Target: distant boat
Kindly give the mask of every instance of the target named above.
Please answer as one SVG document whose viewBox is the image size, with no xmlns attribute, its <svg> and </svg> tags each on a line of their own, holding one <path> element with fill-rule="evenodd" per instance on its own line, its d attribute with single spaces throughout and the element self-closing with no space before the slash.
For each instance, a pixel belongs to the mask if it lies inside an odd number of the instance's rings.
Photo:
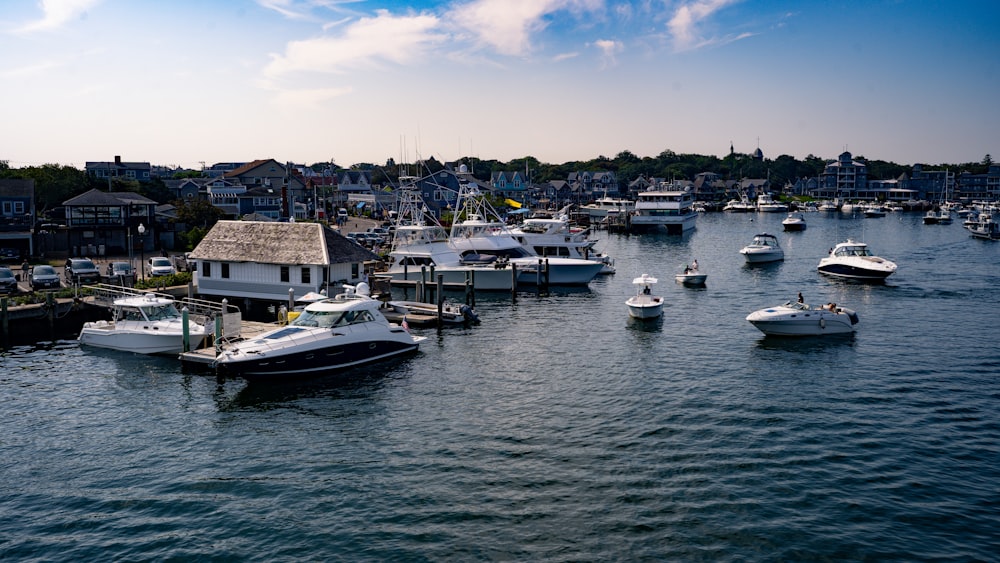
<svg viewBox="0 0 1000 563">
<path fill-rule="evenodd" d="M 800 213 L 793 213 L 795 212 L 787 214 L 789 215 L 781 222 L 785 231 L 801 231 L 806 229 L 806 222 L 804 216 Z"/>
<path fill-rule="evenodd" d="M 967 229 L 972 237 L 989 240 L 1000 240 L 1000 223 L 995 222 L 990 213 L 981 213 L 977 221 L 971 224 L 966 225 Z"/>
<path fill-rule="evenodd" d="M 650 230 L 660 230 L 665 231 L 669 234 L 682 234 L 687 231 L 695 228 L 698 214 L 694 209 L 694 203 L 693 194 L 687 190 L 675 188 L 666 183 L 662 183 L 655 189 L 638 193 L 638 199 L 635 206 L 635 211 L 631 219 L 632 228 L 637 231 Z"/>
<path fill-rule="evenodd" d="M 751 243 L 741 249 L 740 253 L 744 255 L 746 262 L 753 264 L 780 261 L 784 259 L 784 254 L 775 236 L 768 233 L 760 233 L 754 237 Z"/>
<path fill-rule="evenodd" d="M 858 316 L 854 311 L 831 304 L 816 309 L 802 302 L 788 302 L 782 305 L 762 309 L 749 314 L 746 319 L 763 333 L 773 336 L 814 336 L 851 333 L 858 321 Z"/>
<path fill-rule="evenodd" d="M 705 285 L 707 279 L 707 275 L 699 270 L 699 266 L 696 259 L 692 264 L 686 266 L 683 272 L 675 275 L 675 280 L 680 283 L 687 286 L 701 286 Z"/>
</svg>

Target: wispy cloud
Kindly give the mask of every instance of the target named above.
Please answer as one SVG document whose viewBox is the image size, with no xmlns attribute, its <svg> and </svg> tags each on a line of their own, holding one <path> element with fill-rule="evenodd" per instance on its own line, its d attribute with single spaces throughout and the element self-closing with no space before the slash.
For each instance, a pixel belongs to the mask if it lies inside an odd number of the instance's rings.
<svg viewBox="0 0 1000 563">
<path fill-rule="evenodd" d="M 602 69 L 614 66 L 617 64 L 616 55 L 624 50 L 624 46 L 620 41 L 599 39 L 592 44 L 598 48 L 601 53 L 601 67 Z"/>
<path fill-rule="evenodd" d="M 439 21 L 435 15 L 427 13 L 396 16 L 382 10 L 377 12 L 375 17 L 363 18 L 352 24 L 346 26 L 344 33 L 335 37 L 324 37 L 290 42 L 282 55 L 272 55 L 272 60 L 264 69 L 265 76 L 273 78 L 300 71 L 331 73 L 343 72 L 349 69 L 375 66 L 386 63 L 406 64 L 417 59 L 434 45 L 444 40 L 446 36 L 436 31 Z"/>
<path fill-rule="evenodd" d="M 741 0 L 697 0 L 682 2 L 676 9 L 667 25 L 670 33 L 675 51 L 685 51 L 723 42 L 730 42 L 748 36 L 744 34 L 734 36 L 727 36 L 722 39 L 715 37 L 705 37 L 702 30 L 702 26 L 710 17 L 723 8 L 736 3 Z"/>
<path fill-rule="evenodd" d="M 39 4 L 43 12 L 42 18 L 28 23 L 18 29 L 19 32 L 26 33 L 56 29 L 85 14 L 88 9 L 100 3 L 103 0 L 41 0 Z"/>
<path fill-rule="evenodd" d="M 525 56 L 532 51 L 532 37 L 547 27 L 550 18 L 555 12 L 565 11 L 583 13 L 600 9 L 604 4 L 602 0 L 474 0 L 474 1 L 458 5 L 447 15 L 447 19 L 472 36 L 478 44 L 488 46 L 503 55 L 514 56 Z"/>
</svg>

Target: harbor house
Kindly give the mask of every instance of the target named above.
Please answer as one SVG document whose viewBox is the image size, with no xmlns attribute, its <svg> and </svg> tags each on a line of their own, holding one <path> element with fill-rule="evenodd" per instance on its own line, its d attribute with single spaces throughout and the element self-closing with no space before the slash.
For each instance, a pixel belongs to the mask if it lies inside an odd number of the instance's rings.
<svg viewBox="0 0 1000 563">
<path fill-rule="evenodd" d="M 188 257 L 196 263 L 194 279 L 199 294 L 218 297 L 284 301 L 288 299 L 290 290 L 297 296 L 324 290 L 330 295 L 338 292 L 340 284 L 361 282 L 364 278 L 366 262 L 377 260 L 377 255 L 320 223 L 245 221 L 218 221 Z"/>
</svg>

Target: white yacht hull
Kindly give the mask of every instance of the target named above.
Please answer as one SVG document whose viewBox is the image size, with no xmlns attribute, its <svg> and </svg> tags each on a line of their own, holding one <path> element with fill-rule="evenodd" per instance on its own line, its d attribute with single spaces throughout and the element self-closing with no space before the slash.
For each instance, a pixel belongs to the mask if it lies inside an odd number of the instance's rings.
<svg viewBox="0 0 1000 563">
<path fill-rule="evenodd" d="M 803 305 L 793 307 L 787 305 L 768 308 L 752 312 L 745 319 L 766 335 L 781 336 L 815 336 L 850 333 L 854 331 L 854 326 L 858 321 L 857 316 L 853 311 L 841 308 L 836 311 L 832 311 L 825 309 L 811 309 Z"/>
<path fill-rule="evenodd" d="M 631 298 L 626 302 L 630 317 L 642 319 L 656 318 L 662 315 L 663 303 L 662 297 L 657 296 L 639 295 Z"/>
<path fill-rule="evenodd" d="M 166 327 L 149 323 L 114 322 L 99 321 L 86 323 L 77 338 L 81 344 L 102 348 L 142 354 L 178 354 L 184 351 L 183 332 L 179 322 L 175 327 Z M 189 324 L 189 349 L 197 349 L 207 334 L 203 327 L 194 323 Z"/>
</svg>

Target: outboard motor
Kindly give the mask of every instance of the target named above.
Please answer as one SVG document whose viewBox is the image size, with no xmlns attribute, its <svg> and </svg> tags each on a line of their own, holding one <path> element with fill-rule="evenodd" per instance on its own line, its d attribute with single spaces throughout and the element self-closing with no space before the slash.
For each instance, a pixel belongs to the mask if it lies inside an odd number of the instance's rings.
<svg viewBox="0 0 1000 563">
<path fill-rule="evenodd" d="M 852 325 L 859 323 L 859 318 L 856 312 L 853 310 L 845 308 L 842 308 L 842 311 L 847 314 L 850 320 Z"/>
<path fill-rule="evenodd" d="M 471 307 L 463 304 L 459 309 L 465 321 L 475 324 L 479 324 L 479 317 Z"/>
</svg>

